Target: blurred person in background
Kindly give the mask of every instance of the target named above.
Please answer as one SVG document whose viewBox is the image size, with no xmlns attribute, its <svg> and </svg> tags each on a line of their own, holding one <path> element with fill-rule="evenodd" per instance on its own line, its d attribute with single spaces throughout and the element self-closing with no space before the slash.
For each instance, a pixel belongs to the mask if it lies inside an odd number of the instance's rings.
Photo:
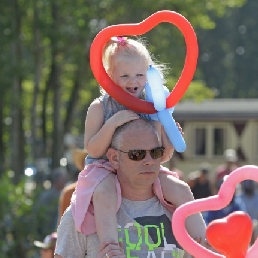
<svg viewBox="0 0 258 258">
<path fill-rule="evenodd" d="M 246 212 L 252 219 L 253 220 L 258 220 L 258 193 L 256 187 L 256 182 L 252 180 L 245 180 L 241 182 L 241 190 L 240 194 L 235 197 L 244 204 Z"/>
<path fill-rule="evenodd" d="M 258 220 L 253 220 L 253 229 L 251 241 L 250 245 L 253 245 L 256 240 L 258 237 Z"/>
<path fill-rule="evenodd" d="M 58 204 L 61 192 L 65 186 L 68 180 L 68 175 L 65 169 L 60 167 L 53 170 L 50 175 L 50 179 L 51 187 L 45 190 L 40 194 L 38 199 L 35 205 L 36 225 L 39 236 L 42 239 L 49 234 L 56 231 L 56 229 L 58 218 Z"/>
<path fill-rule="evenodd" d="M 245 180 L 241 182 L 241 186 L 239 195 L 236 196 L 237 200 L 243 204 L 245 208 L 245 212 L 250 216 L 253 222 L 253 232 L 251 241 L 251 245 L 254 243 L 258 236 L 258 199 L 257 184 L 255 181 L 251 180 Z"/>
<path fill-rule="evenodd" d="M 205 162 L 200 164 L 199 169 L 199 170 L 191 172 L 188 176 L 188 180 L 186 180 L 186 181 L 190 187 L 192 192 L 195 199 L 205 198 L 211 196 L 212 194 L 212 188 L 211 183 L 209 177 L 210 168 L 210 164 Z M 207 213 L 206 211 L 202 212 L 202 214 L 205 221 L 206 219 Z"/>
<path fill-rule="evenodd" d="M 57 233 L 55 232 L 51 234 L 46 236 L 43 241 L 44 242 L 38 241 L 34 241 L 34 244 L 35 246 L 40 248 L 40 257 L 43 258 L 54 258 L 54 253 L 57 237 Z"/>
<path fill-rule="evenodd" d="M 71 199 L 73 193 L 76 188 L 78 176 L 79 172 L 83 170 L 84 168 L 85 159 L 87 155 L 87 151 L 84 149 L 74 149 L 72 153 L 72 156 L 74 164 L 77 169 L 76 173 L 75 174 L 75 181 L 65 187 L 61 193 L 59 201 L 59 207 L 58 226 L 60 221 L 60 220 L 65 210 L 69 207 Z"/>
<path fill-rule="evenodd" d="M 184 172 L 177 168 L 176 163 L 176 158 L 174 153 L 173 155 L 170 159 L 168 163 L 168 166 L 169 170 L 177 173 L 179 177 L 179 179 L 184 181 Z"/>
<path fill-rule="evenodd" d="M 238 168 L 237 161 L 238 161 L 238 157 L 236 151 L 233 149 L 226 149 L 224 152 L 224 156 L 225 162 L 217 167 L 215 170 L 215 183 L 214 181 L 215 193 L 220 186 L 223 181 L 224 176 L 228 175 L 233 171 Z"/>
<path fill-rule="evenodd" d="M 187 182 L 191 189 L 195 199 L 205 198 L 210 196 L 212 195 L 210 179 L 209 178 L 210 164 L 205 162 L 200 164 L 199 170 L 191 172 L 188 176 L 188 178 Z"/>
<path fill-rule="evenodd" d="M 238 211 L 246 211 L 245 206 L 238 198 L 237 199 L 235 193 L 230 203 L 225 207 L 219 210 L 217 210 L 207 211 L 206 215 L 204 219 L 205 219 L 207 225 L 211 222 L 216 219 L 220 219 L 225 217 L 229 215 L 233 212 Z M 218 192 L 223 182 L 227 176 L 226 175 L 219 186 L 218 184 L 218 189 L 216 189 L 217 191 Z"/>
</svg>

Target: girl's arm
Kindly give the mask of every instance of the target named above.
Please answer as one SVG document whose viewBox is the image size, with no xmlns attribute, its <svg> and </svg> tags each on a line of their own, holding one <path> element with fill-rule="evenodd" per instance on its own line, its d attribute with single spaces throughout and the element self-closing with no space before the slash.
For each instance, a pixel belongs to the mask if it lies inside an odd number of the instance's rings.
<svg viewBox="0 0 258 258">
<path fill-rule="evenodd" d="M 154 124 L 157 131 L 159 135 L 160 144 L 165 148 L 163 156 L 161 158 L 161 163 L 167 162 L 172 156 L 173 154 L 174 148 L 171 143 L 165 131 L 163 126 L 160 122 L 156 121 L 155 120 Z"/>
<path fill-rule="evenodd" d="M 85 128 L 84 147 L 90 155 L 94 158 L 100 157 L 105 154 L 110 145 L 113 134 L 117 127 L 125 123 L 140 117 L 135 113 L 133 111 L 125 110 L 120 111 L 115 114 L 104 123 L 104 116 L 103 109 L 102 105 L 98 99 L 93 101 L 88 110 L 85 123 Z"/>
<path fill-rule="evenodd" d="M 111 138 L 114 132 L 115 128 L 109 123 L 108 122 L 104 124 L 104 118 L 103 109 L 102 105 L 98 99 L 95 99 L 91 104 L 87 112 L 85 123 L 84 146 L 84 147 L 91 156 L 95 158 L 101 157 L 109 146 L 111 141 Z"/>
<path fill-rule="evenodd" d="M 161 143 L 164 148 L 165 146 L 165 150 L 161 160 L 161 164 L 162 163 L 169 161 L 173 154 L 174 150 L 174 148 L 166 133 L 162 124 L 158 122 L 160 124 L 160 128 L 159 130 L 161 137 Z M 180 125 L 180 124 L 176 122 L 178 129 L 181 133 L 183 136 L 184 134 Z"/>
<path fill-rule="evenodd" d="M 169 139 L 165 131 L 163 126 L 161 124 L 161 139 L 162 145 L 165 149 L 164 153 L 161 160 L 162 163 L 169 161 L 169 160 L 172 156 L 174 151 L 174 148 Z"/>
</svg>

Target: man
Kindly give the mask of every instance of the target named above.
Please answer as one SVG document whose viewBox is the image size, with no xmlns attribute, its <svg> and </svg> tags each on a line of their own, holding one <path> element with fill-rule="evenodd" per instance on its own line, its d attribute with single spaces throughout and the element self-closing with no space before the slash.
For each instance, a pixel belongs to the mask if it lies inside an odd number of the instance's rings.
<svg viewBox="0 0 258 258">
<path fill-rule="evenodd" d="M 58 218 L 58 203 L 61 192 L 65 186 L 67 182 L 68 176 L 67 171 L 62 168 L 57 168 L 52 171 L 50 176 L 51 186 L 49 189 L 43 191 L 40 195 L 35 205 L 35 215 L 37 218 L 37 228 L 40 238 L 43 238 L 48 235 L 52 232 L 56 231 L 56 229 Z"/>
<path fill-rule="evenodd" d="M 61 193 L 59 201 L 59 208 L 58 225 L 63 214 L 70 204 L 72 195 L 76 188 L 77 182 L 78 174 L 82 169 L 83 171 L 86 155 L 87 157 L 87 151 L 83 149 L 74 149 L 72 153 L 73 160 L 76 167 L 78 171 L 78 173 L 76 173 L 76 181 L 66 186 Z"/>
<path fill-rule="evenodd" d="M 192 192 L 195 199 L 205 198 L 210 196 L 212 195 L 211 184 L 209 178 L 209 172 L 210 166 L 208 163 L 204 162 L 205 163 L 201 163 L 200 166 L 199 170 L 191 172 L 188 176 L 188 180 L 189 179 L 187 182 L 190 187 Z"/>
<path fill-rule="evenodd" d="M 116 170 L 121 189 L 122 202 L 117 214 L 119 238 L 122 247 L 112 243 L 107 243 L 99 247 L 99 241 L 96 234 L 86 236 L 76 231 L 72 214 L 71 209 L 68 209 L 62 218 L 58 231 L 57 245 L 55 250 L 56 258 L 69 258 L 73 257 L 80 258 L 108 258 L 114 257 L 118 258 L 133 257 L 191 257 L 183 251 L 181 245 L 176 241 L 171 228 L 171 221 L 172 213 L 167 210 L 161 203 L 154 194 L 153 189 L 153 184 L 158 178 L 160 167 L 160 159 L 163 153 L 159 142 L 157 133 L 151 123 L 141 119 L 138 119 L 125 124 L 118 128 L 114 133 L 111 145 L 107 152 L 107 156 L 112 165 Z M 186 226 L 191 236 L 195 238 L 199 236 L 203 239 L 205 238 L 205 224 L 199 214 L 189 217 L 186 221 Z M 187 184 L 175 178 L 175 193 L 178 198 L 177 206 L 188 201 L 193 199 L 192 194 Z M 143 150 L 140 152 L 131 150 Z"/>
<path fill-rule="evenodd" d="M 236 197 L 237 201 L 243 205 L 244 207 L 244 211 L 250 216 L 253 221 L 256 220 L 258 220 L 258 193 L 256 187 L 257 187 L 257 183 L 255 181 L 251 180 L 245 180 L 241 182 L 241 193 Z"/>
<path fill-rule="evenodd" d="M 54 257 L 54 253 L 57 236 L 56 232 L 51 233 L 53 234 L 48 235 L 45 237 L 43 242 L 38 241 L 34 241 L 34 245 L 40 248 L 40 258 L 52 258 Z"/>
<path fill-rule="evenodd" d="M 227 149 L 224 151 L 224 155 L 225 163 L 222 164 L 218 166 L 215 170 L 215 187 L 214 185 L 215 190 L 215 194 L 217 193 L 216 191 L 223 181 L 224 177 L 228 175 L 233 171 L 238 168 L 237 163 L 238 159 L 237 152 L 233 149 Z"/>
</svg>

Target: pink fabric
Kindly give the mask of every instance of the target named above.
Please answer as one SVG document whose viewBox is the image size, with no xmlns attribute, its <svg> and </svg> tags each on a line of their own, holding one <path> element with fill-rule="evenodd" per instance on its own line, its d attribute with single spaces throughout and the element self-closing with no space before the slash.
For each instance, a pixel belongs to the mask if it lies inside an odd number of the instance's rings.
<svg viewBox="0 0 258 258">
<path fill-rule="evenodd" d="M 88 235 L 95 233 L 96 229 L 94 215 L 94 211 L 92 201 L 92 197 L 94 190 L 99 183 L 111 173 L 115 173 L 115 170 L 109 161 L 104 160 L 100 160 L 86 166 L 84 170 L 81 171 L 78 177 L 77 185 L 72 197 L 71 202 L 71 207 L 76 229 L 83 234 Z M 153 185 L 153 190 L 155 194 L 166 208 L 172 212 L 175 210 L 175 206 L 172 204 L 170 204 L 165 200 L 161 189 L 160 180 L 157 178 Z M 115 180 L 117 193 L 118 197 L 117 210 L 118 210 L 121 204 L 121 190 L 119 182 L 116 175 Z M 160 166 L 160 172 L 170 174 L 178 178 L 178 176 L 176 172 L 169 171 L 166 167 Z"/>
</svg>

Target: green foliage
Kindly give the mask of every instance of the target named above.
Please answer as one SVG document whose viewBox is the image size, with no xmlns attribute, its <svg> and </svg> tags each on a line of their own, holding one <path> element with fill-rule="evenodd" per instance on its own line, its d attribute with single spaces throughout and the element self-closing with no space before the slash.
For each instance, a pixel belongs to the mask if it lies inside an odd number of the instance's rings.
<svg viewBox="0 0 258 258">
<path fill-rule="evenodd" d="M 258 2 L 255 0 L 249 0 L 240 8 L 230 8 L 224 16 L 219 18 L 215 17 L 213 18 L 216 23 L 216 27 L 212 30 L 206 31 L 198 29 L 197 34 L 199 40 L 200 54 L 198 68 L 202 75 L 198 74 L 197 78 L 204 80 L 207 85 L 211 88 L 215 88 L 219 94 L 218 97 L 223 98 L 258 98 L 257 75 L 256 68 L 258 65 L 257 59 L 258 51 L 255 42 L 258 42 L 258 37 L 256 11 L 258 7 Z"/>
<path fill-rule="evenodd" d="M 216 92 L 208 87 L 207 87 L 203 81 L 195 80 L 193 81 L 192 81 L 184 95 L 182 99 L 182 101 L 187 100 L 193 100 L 197 102 L 199 102 L 206 99 L 214 99 L 212 98 L 216 97 Z M 175 85 L 178 79 L 176 79 L 173 77 L 169 77 L 167 81 L 166 85 L 171 91 Z"/>
<path fill-rule="evenodd" d="M 65 0 L 35 0 L 31 1 L 19 0 L 0 0 L 0 68 L 0 176 L 5 167 L 15 164 L 22 170 L 23 159 L 34 161 L 38 158 L 53 158 L 53 153 L 60 152 L 62 156 L 65 151 L 61 143 L 54 146 L 54 111 L 59 110 L 58 136 L 63 140 L 63 131 L 77 135 L 83 134 L 86 112 L 91 101 L 99 95 L 99 87 L 92 74 L 89 61 L 89 52 L 91 43 L 97 33 L 103 28 L 109 25 L 123 23 L 138 23 L 158 10 L 172 10 L 184 15 L 190 22 L 197 33 L 200 51 L 198 67 L 194 79 L 183 98 L 199 101 L 215 97 L 215 88 L 219 93 L 219 97 L 258 97 L 256 69 L 258 50 L 254 42 L 258 42 L 257 23 L 258 0 L 165 0 L 161 1 L 153 0 L 94 0 L 90 1 L 78 0 L 71 1 Z M 31 242 L 37 237 L 32 209 L 37 193 L 29 194 L 24 190 L 25 180 L 14 186 L 10 177 L 6 173 L 0 180 L 0 243 L 1 257 L 30 257 Z M 163 23 L 142 36 L 148 41 L 151 51 L 160 63 L 168 65 L 167 85 L 171 90 L 180 76 L 185 61 L 185 45 L 183 36 L 178 29 L 170 24 Z M 26 135 L 26 143 L 20 142 L 20 146 L 26 150 L 26 158 L 18 151 L 18 160 L 13 158 L 13 152 L 21 148 L 16 148 L 17 142 L 13 140 L 13 135 L 18 135 L 22 129 L 22 135 Z M 17 107 L 15 114 L 22 110 L 22 124 L 14 130 L 12 112 Z M 61 86 L 60 92 L 61 102 L 56 104 L 53 97 L 57 91 L 56 86 L 59 81 Z M 17 94 L 14 84 L 21 81 L 22 89 L 21 94 Z M 33 120 L 32 111 L 36 112 Z M 50 76 L 55 72 L 55 78 Z M 32 144 L 36 146 L 34 150 Z"/>
<path fill-rule="evenodd" d="M 0 229 L 0 242 L 1 258 L 13 258 L 20 257 L 29 258 L 33 252 L 33 242 L 37 237 L 34 226 L 34 218 L 32 214 L 34 200 L 36 196 L 36 191 L 32 194 L 27 193 L 25 187 L 25 179 L 21 181 L 18 185 L 13 185 L 12 178 L 13 174 L 11 170 L 2 176 L 0 180 Z"/>
<path fill-rule="evenodd" d="M 206 86 L 205 85 L 202 81 L 198 81 L 194 80 L 190 85 L 188 89 L 184 95 L 182 99 L 183 100 L 191 99 L 197 102 L 200 102 L 206 99 L 213 99 L 216 95 L 216 93 Z"/>
<path fill-rule="evenodd" d="M 0 17 L 0 30 L 3 34 L 0 38 L 0 100 L 3 107 L 0 112 L 7 124 L 0 125 L 3 130 L 0 136 L 3 144 L 0 143 L 0 152 L 5 154 L 6 160 L 1 161 L 7 166 L 15 164 L 22 164 L 23 155 L 19 155 L 20 161 L 13 160 L 10 149 L 14 152 L 17 142 L 13 141 L 12 136 L 18 135 L 17 130 L 25 130 L 21 134 L 26 136 L 26 143 L 19 142 L 19 151 L 25 146 L 25 158 L 31 160 L 49 157 L 57 163 L 65 151 L 62 145 L 63 133 L 83 134 L 86 112 L 91 101 L 99 95 L 99 89 L 90 69 L 89 56 L 90 45 L 96 34 L 103 28 L 111 24 L 128 23 L 138 23 L 158 10 L 170 10 L 178 12 L 185 16 L 196 30 L 200 28 L 216 30 L 217 18 L 227 16 L 231 9 L 242 6 L 246 0 L 197 0 L 165 0 L 161 1 L 151 0 L 121 0 L 118 5 L 117 0 L 95 0 L 91 1 L 77 0 L 72 1 L 64 0 L 35 0 L 31 1 L 19 0 L 10 3 L 6 0 L 1 0 Z M 170 24 L 162 23 L 151 31 L 142 36 L 149 42 L 150 49 L 160 63 L 169 64 L 168 77 L 178 78 L 184 65 L 185 55 L 185 45 L 183 36 L 177 28 Z M 211 80 L 213 67 L 207 72 L 205 66 L 200 63 L 197 73 L 196 79 L 205 82 L 210 88 L 216 88 L 224 82 L 216 74 L 216 80 Z M 197 35 L 200 42 L 201 56 L 216 40 L 212 37 L 207 37 L 202 30 L 201 35 Z M 227 87 L 221 86 L 220 92 L 229 94 L 236 90 L 235 84 L 229 84 L 235 73 L 227 73 Z M 192 97 L 197 98 L 205 90 L 190 86 L 185 98 Z M 14 117 L 8 122 L 6 118 L 18 113 L 18 106 L 22 113 L 22 124 L 13 129 L 13 123 L 18 120 Z M 228 51 L 233 44 L 222 40 L 218 43 L 224 48 L 215 53 Z M 20 95 L 14 86 L 17 81 L 22 83 L 22 90 Z M 232 67 L 232 62 L 223 59 L 223 67 Z M 54 100 L 55 95 L 61 96 L 60 103 Z M 249 97 L 256 90 L 252 90 L 248 92 Z M 57 134 L 61 140 L 56 144 Z M 60 118 L 55 126 L 56 118 Z M 221 36 L 229 34 L 230 30 Z M 239 69 L 245 68 L 239 64 Z M 196 88 L 197 94 L 192 93 Z"/>
</svg>

